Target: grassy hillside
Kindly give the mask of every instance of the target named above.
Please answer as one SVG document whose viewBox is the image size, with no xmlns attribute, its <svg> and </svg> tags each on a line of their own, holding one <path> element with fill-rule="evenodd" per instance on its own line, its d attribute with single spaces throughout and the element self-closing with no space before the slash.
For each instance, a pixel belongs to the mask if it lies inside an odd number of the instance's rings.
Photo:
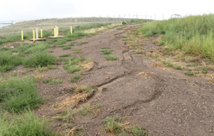
<svg viewBox="0 0 214 136">
<path fill-rule="evenodd" d="M 186 18 L 178 19 L 172 19 L 164 21 L 155 21 L 147 23 L 146 24 L 142 26 L 141 31 L 143 33 L 144 37 L 148 37 L 154 35 L 162 35 L 162 37 L 160 41 L 159 40 L 159 45 L 165 45 L 169 51 L 172 51 L 180 49 L 184 54 L 200 55 L 202 57 L 210 59 L 212 61 L 214 61 L 214 15 L 204 15 L 202 16 L 191 16 Z"/>
<path fill-rule="evenodd" d="M 16 35 L 16 33 L 20 34 L 20 30 L 24 30 L 24 32 L 31 32 L 32 29 L 36 27 L 41 28 L 41 27 L 45 30 L 51 30 L 56 26 L 57 26 L 61 29 L 68 29 L 71 25 L 75 27 L 76 26 L 81 26 L 90 24 L 105 23 L 113 23 L 131 20 L 132 19 L 114 18 L 98 18 L 92 17 L 94 18 L 72 18 L 54 19 L 43 19 L 39 20 L 25 21 L 16 23 L 12 26 L 13 25 L 6 26 L 2 28 L 0 28 L 0 36 L 11 35 L 13 30 Z"/>
</svg>

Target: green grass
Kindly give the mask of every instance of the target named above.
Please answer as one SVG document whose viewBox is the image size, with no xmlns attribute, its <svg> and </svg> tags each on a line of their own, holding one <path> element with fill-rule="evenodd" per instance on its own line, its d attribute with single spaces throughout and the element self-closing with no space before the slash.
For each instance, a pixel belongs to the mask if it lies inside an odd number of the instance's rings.
<svg viewBox="0 0 214 136">
<path fill-rule="evenodd" d="M 167 61 L 163 61 L 163 64 L 167 65 L 166 66 L 174 68 L 178 70 L 182 70 L 183 69 L 180 65 L 171 63 L 172 62 Z"/>
<path fill-rule="evenodd" d="M 45 67 L 40 67 L 40 66 L 35 69 L 40 73 L 50 70 L 55 69 L 58 67 L 53 65 L 49 65 Z"/>
<path fill-rule="evenodd" d="M 114 50 L 104 48 L 101 50 L 102 54 L 107 55 L 111 54 L 113 51 Z"/>
<path fill-rule="evenodd" d="M 37 53 L 32 55 L 31 57 L 27 58 L 23 61 L 23 65 L 26 67 L 42 67 L 50 65 L 56 64 L 56 57 L 50 54 L 44 53 L 40 52 L 42 53 Z"/>
<path fill-rule="evenodd" d="M 64 50 L 67 50 L 72 48 L 69 46 L 65 46 L 61 48 Z"/>
<path fill-rule="evenodd" d="M 80 46 L 81 46 L 81 45 L 89 43 L 86 41 L 82 41 L 84 42 L 80 42 L 75 45 Z"/>
<path fill-rule="evenodd" d="M 0 45 L 4 44 L 5 43 L 13 42 L 20 41 L 21 40 L 20 35 L 14 35 L 12 36 L 5 36 L 5 37 L 0 39 Z"/>
<path fill-rule="evenodd" d="M 64 62 L 63 66 L 67 71 L 68 73 L 72 73 L 80 71 L 82 67 L 81 66 L 81 62 L 82 64 L 85 60 L 85 58 L 81 57 L 72 57 L 69 59 L 64 60 Z"/>
<path fill-rule="evenodd" d="M 104 58 L 106 58 L 106 60 L 111 61 L 118 60 L 118 57 L 117 57 L 113 55 L 108 55 Z"/>
<path fill-rule="evenodd" d="M 70 110 L 68 109 L 64 111 L 58 115 L 57 116 L 56 118 L 57 120 L 69 123 L 74 122 L 73 113 L 74 115 L 74 110 Z"/>
<path fill-rule="evenodd" d="M 190 71 L 186 71 L 185 74 L 185 75 L 190 76 L 194 76 L 195 75 L 193 71 L 189 70 Z"/>
<path fill-rule="evenodd" d="M 39 95 L 38 96 L 38 91 L 36 86 L 36 82 L 34 78 L 30 77 L 26 77 L 22 78 L 17 77 L 15 78 L 12 77 L 0 83 L 0 91 L 1 89 L 0 96 L 0 102 L 3 102 L 2 107 L 3 105 L 3 108 L 11 112 L 22 112 L 27 109 L 32 109 L 36 108 L 40 105 L 41 105 L 43 101 Z"/>
<path fill-rule="evenodd" d="M 68 41 L 64 38 L 59 38 L 55 41 L 57 42 L 54 42 L 54 45 L 62 45 L 66 43 Z"/>
<path fill-rule="evenodd" d="M 131 126 L 130 128 L 126 129 L 126 132 L 130 133 L 132 136 L 148 136 L 148 134 L 145 130 L 138 126 Z"/>
<path fill-rule="evenodd" d="M 62 80 L 55 78 L 48 78 L 43 81 L 43 82 L 47 84 L 53 85 L 57 84 L 61 84 L 62 82 Z"/>
<path fill-rule="evenodd" d="M 64 54 L 62 55 L 58 56 L 60 57 L 69 57 L 71 55 L 69 54 Z"/>
<path fill-rule="evenodd" d="M 32 113 L 29 112 L 20 117 L 16 116 L 11 119 L 10 118 L 7 113 L 3 114 L 1 112 L 0 117 L 0 136 L 58 136 L 58 134 L 52 132 L 52 131 L 49 124 L 44 118 L 40 119 L 37 117 Z"/>
<path fill-rule="evenodd" d="M 75 65 L 73 66 L 67 67 L 66 69 L 68 73 L 73 73 L 77 72 L 81 70 L 81 67 L 77 65 Z"/>
<path fill-rule="evenodd" d="M 21 58 L 19 56 L 13 55 L 9 52 L 1 52 L 0 59 L 0 72 L 4 72 L 8 71 L 21 64 Z"/>
<path fill-rule="evenodd" d="M 170 50 L 177 50 L 179 49 L 185 54 L 199 55 L 212 61 L 214 61 L 214 24 L 214 14 L 209 14 L 211 15 L 196 16 L 192 16 L 184 18 L 178 19 L 172 19 L 164 21 L 155 21 L 147 23 L 142 26 L 141 31 L 144 35 L 146 37 L 148 37 L 156 34 L 160 35 L 162 34 L 163 36 L 161 41 L 163 45 L 167 46 Z"/>
<path fill-rule="evenodd" d="M 81 79 L 82 78 L 82 74 L 81 73 L 77 73 L 72 77 L 71 77 L 70 81 L 71 83 L 75 83 Z"/>
<path fill-rule="evenodd" d="M 93 87 L 89 86 L 85 86 L 83 87 L 77 87 L 74 91 L 76 94 L 81 93 L 89 93 L 94 90 Z"/>
<path fill-rule="evenodd" d="M 73 53 L 76 54 L 78 54 L 82 52 L 82 50 L 80 49 L 73 49 Z"/>
<path fill-rule="evenodd" d="M 116 133 L 120 133 L 122 131 L 122 127 L 119 123 L 121 122 L 121 118 L 117 115 L 113 117 L 107 117 L 104 119 L 105 129 L 107 132 Z"/>
</svg>

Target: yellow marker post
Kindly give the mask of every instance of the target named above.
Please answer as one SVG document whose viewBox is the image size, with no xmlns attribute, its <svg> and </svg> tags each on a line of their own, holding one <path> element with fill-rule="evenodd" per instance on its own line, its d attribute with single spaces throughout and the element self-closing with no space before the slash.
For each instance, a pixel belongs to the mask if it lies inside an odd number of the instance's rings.
<svg viewBox="0 0 214 136">
<path fill-rule="evenodd" d="M 25 40 L 24 39 L 24 34 L 22 29 L 21 34 L 21 41 Z"/>
<path fill-rule="evenodd" d="M 56 27 L 54 27 L 54 37 L 56 37 Z"/>
<path fill-rule="evenodd" d="M 73 33 L 72 29 L 72 26 L 70 26 L 70 32 L 72 36 L 72 31 Z"/>
<path fill-rule="evenodd" d="M 55 27 L 57 28 L 57 36 L 59 36 L 59 27 Z"/>
<path fill-rule="evenodd" d="M 33 29 L 33 40 L 35 43 L 35 29 Z"/>
<path fill-rule="evenodd" d="M 41 35 L 40 35 L 42 39 L 43 37 L 43 29 L 41 27 L 40 32 L 41 30 Z"/>
</svg>

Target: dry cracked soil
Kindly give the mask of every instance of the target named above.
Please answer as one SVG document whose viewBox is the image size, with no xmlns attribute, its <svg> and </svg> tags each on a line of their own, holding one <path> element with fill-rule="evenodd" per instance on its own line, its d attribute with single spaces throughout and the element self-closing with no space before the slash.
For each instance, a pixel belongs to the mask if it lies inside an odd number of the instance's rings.
<svg viewBox="0 0 214 136">
<path fill-rule="evenodd" d="M 72 46 L 72 49 L 68 50 L 63 50 L 59 47 L 55 47 L 51 48 L 52 54 L 58 57 L 64 54 L 71 54 L 71 56 L 82 56 L 85 58 L 94 62 L 93 68 L 83 73 L 83 78 L 76 83 L 70 83 L 69 80 L 74 74 L 68 74 L 60 63 L 57 68 L 43 73 L 45 77 L 56 77 L 64 81 L 62 84 L 54 85 L 45 84 L 41 82 L 38 85 L 40 95 L 46 99 L 46 103 L 36 110 L 36 114 L 41 117 L 46 116 L 54 119 L 52 127 L 58 131 L 63 131 L 69 128 L 78 127 L 84 128 L 86 136 L 100 136 L 111 135 L 110 133 L 106 133 L 104 128 L 103 121 L 106 117 L 111 116 L 119 115 L 132 124 L 136 124 L 146 129 L 150 136 L 214 136 L 214 84 L 207 81 L 206 79 L 194 77 L 189 77 L 175 71 L 173 72 L 165 71 L 159 68 L 152 67 L 152 60 L 142 55 L 134 53 L 131 49 L 127 47 L 126 42 L 121 40 L 121 36 L 125 35 L 127 31 L 134 28 L 134 25 L 128 25 L 125 29 L 121 30 L 116 29 L 111 29 L 96 35 L 77 40 L 75 42 L 79 42 L 85 41 L 89 42 L 80 46 Z M 58 104 L 68 96 L 68 90 L 76 86 L 85 85 L 93 86 L 97 88 L 89 98 L 75 106 L 75 108 L 79 108 L 83 105 L 87 104 L 94 105 L 101 105 L 100 112 L 95 118 L 93 115 L 83 116 L 75 116 L 75 121 L 68 123 L 56 120 L 53 118 L 62 111 L 55 109 L 57 102 Z M 118 60 L 114 61 L 107 61 L 101 51 L 105 46 L 113 50 L 112 54 L 118 57 Z M 73 54 L 73 49 L 80 49 L 83 51 L 78 54 Z"/>
</svg>

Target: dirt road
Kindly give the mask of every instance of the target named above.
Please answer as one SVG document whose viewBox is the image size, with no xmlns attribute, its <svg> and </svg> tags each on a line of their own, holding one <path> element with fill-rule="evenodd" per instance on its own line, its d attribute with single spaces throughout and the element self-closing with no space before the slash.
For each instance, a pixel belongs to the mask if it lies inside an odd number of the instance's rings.
<svg viewBox="0 0 214 136">
<path fill-rule="evenodd" d="M 86 41 L 89 43 L 79 46 L 73 46 L 72 49 L 81 49 L 83 52 L 72 56 L 82 56 L 94 62 L 94 67 L 89 71 L 85 72 L 82 80 L 77 83 L 78 86 L 83 85 L 87 85 L 94 86 L 98 88 L 90 99 L 82 104 L 89 103 L 92 105 L 101 105 L 101 113 L 96 117 L 91 116 L 77 117 L 73 123 L 64 123 L 57 120 L 53 126 L 53 127 L 60 131 L 66 128 L 71 128 L 75 126 L 83 127 L 86 131 L 86 135 L 93 136 L 97 135 L 102 136 L 111 134 L 106 133 L 103 126 L 103 120 L 108 116 L 113 116 L 117 114 L 126 119 L 128 123 L 137 124 L 144 128 L 148 131 L 150 136 L 214 136 L 214 84 L 207 81 L 205 79 L 193 77 L 188 77 L 183 74 L 178 72 L 175 70 L 170 72 L 157 68 L 152 67 L 153 61 L 141 55 L 133 53 L 131 49 L 128 48 L 125 42 L 121 41 L 121 36 L 126 34 L 127 28 L 131 29 L 135 26 L 128 26 L 123 30 L 112 29 L 97 35 L 78 40 L 76 42 Z M 43 96 L 47 99 L 47 103 L 42 106 L 35 113 L 40 116 L 45 116 L 54 117 L 58 112 L 54 110 L 53 105 L 66 95 L 65 89 L 77 85 L 68 81 L 72 75 L 67 73 L 60 64 L 58 69 L 51 70 L 45 73 L 45 76 L 50 77 L 57 77 L 63 80 L 63 84 L 57 85 L 50 85 L 42 83 L 38 85 L 40 93 Z M 119 59 L 115 61 L 107 61 L 101 51 L 103 47 L 108 47 L 113 50 L 112 54 L 118 57 Z M 52 49 L 54 55 L 58 56 L 67 53 L 72 54 L 72 50 L 62 50 L 59 46 Z"/>
</svg>

